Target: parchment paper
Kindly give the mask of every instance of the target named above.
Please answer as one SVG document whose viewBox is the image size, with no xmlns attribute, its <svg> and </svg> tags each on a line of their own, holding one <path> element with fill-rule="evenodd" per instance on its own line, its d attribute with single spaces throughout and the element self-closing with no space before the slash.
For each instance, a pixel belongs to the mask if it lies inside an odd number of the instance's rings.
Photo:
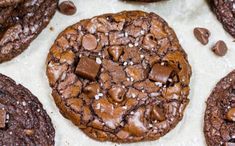
<svg viewBox="0 0 235 146">
<path fill-rule="evenodd" d="M 156 3 L 142 4 L 132 3 L 128 3 L 116 0 L 73 0 L 77 7 L 78 11 L 76 15 L 70 16 L 61 15 L 58 11 L 49 25 L 30 46 L 25 52 L 10 62 L 0 64 L 0 72 L 11 77 L 17 82 L 22 84 L 29 89 L 33 94 L 37 96 L 44 106 L 51 118 L 56 130 L 56 146 L 130 146 L 205 146 L 205 141 L 203 131 L 203 120 L 206 100 L 215 85 L 219 80 L 233 69 L 235 69 L 235 51 L 233 39 L 229 34 L 225 32 L 221 25 L 217 20 L 215 16 L 211 11 L 205 0 L 172 0 Z M 191 80 L 191 84 L 190 103 L 187 108 L 183 120 L 179 123 L 175 129 L 159 140 L 155 141 L 130 144 L 118 144 L 107 142 L 98 142 L 88 137 L 78 128 L 60 114 L 50 94 L 51 92 L 45 73 L 45 60 L 50 47 L 53 43 L 59 32 L 60 32 L 69 25 L 73 24 L 83 19 L 106 13 L 118 12 L 124 10 L 137 10 L 151 11 L 155 12 L 165 19 L 175 31 L 183 47 L 187 53 L 189 61 L 192 65 L 193 73 Z M 203 46 L 193 37 L 193 28 L 197 26 L 206 27 L 211 31 L 211 37 L 208 45 Z M 220 39 L 225 41 L 230 49 L 225 57 L 216 57 L 210 49 L 215 42 Z M 54 27 L 53 32 L 48 28 Z"/>
</svg>

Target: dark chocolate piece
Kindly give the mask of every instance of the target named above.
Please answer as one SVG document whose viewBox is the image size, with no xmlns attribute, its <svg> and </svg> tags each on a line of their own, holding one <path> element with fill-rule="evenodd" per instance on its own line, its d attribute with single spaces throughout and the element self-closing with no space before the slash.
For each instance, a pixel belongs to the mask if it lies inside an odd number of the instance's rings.
<svg viewBox="0 0 235 146">
<path fill-rule="evenodd" d="M 226 55 L 228 49 L 226 44 L 224 43 L 226 42 L 219 40 L 221 41 L 216 42 L 216 44 L 212 47 L 212 51 L 218 56 L 222 56 Z"/>
<path fill-rule="evenodd" d="M 153 65 L 153 66 L 149 75 L 149 79 L 150 79 L 156 82 L 166 83 L 168 80 L 173 71 L 173 68 L 171 67 L 158 64 L 157 64 Z"/>
<path fill-rule="evenodd" d="M 98 73 L 100 68 L 100 64 L 99 64 L 94 60 L 87 57 L 81 57 L 81 58 L 77 66 L 76 71 L 76 72 L 80 77 L 91 80 L 95 80 L 96 77 Z"/>
<path fill-rule="evenodd" d="M 208 44 L 209 40 L 210 34 L 209 30 L 205 28 L 196 27 L 194 30 L 194 35 L 199 42 L 202 42 L 200 43 L 204 45 Z"/>
<path fill-rule="evenodd" d="M 73 2 L 71 1 L 64 1 L 60 3 L 59 6 L 59 10 L 62 14 L 69 15 L 74 15 L 76 13 L 77 9 Z"/>
</svg>

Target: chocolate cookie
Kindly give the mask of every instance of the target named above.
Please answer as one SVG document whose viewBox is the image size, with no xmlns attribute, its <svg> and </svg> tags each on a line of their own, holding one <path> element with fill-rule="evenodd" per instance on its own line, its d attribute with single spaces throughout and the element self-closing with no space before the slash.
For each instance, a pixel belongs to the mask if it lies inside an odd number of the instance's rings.
<svg viewBox="0 0 235 146">
<path fill-rule="evenodd" d="M 142 2 L 153 2 L 164 1 L 162 0 L 122 0 L 125 1 L 129 1 Z"/>
<path fill-rule="evenodd" d="M 234 70 L 225 77 L 218 83 L 209 97 L 207 101 L 207 106 L 204 119 L 204 132 L 208 146 L 231 146 L 235 145 L 235 70 Z"/>
<path fill-rule="evenodd" d="M 235 5 L 235 1 L 233 0 L 209 0 L 211 4 L 212 8 L 218 19 L 223 25 L 226 31 L 230 33 L 234 38 L 235 36 Z"/>
<path fill-rule="evenodd" d="M 11 59 L 23 52 L 29 45 L 37 36 L 47 25 L 54 14 L 56 10 L 57 4 L 57 0 L 23 0 L 25 1 L 19 0 L 4 0 L 0 2 L 0 63 Z"/>
<path fill-rule="evenodd" d="M 0 7 L 12 6 L 19 3 L 23 2 L 25 0 L 1 0 L 0 3 Z"/>
<path fill-rule="evenodd" d="M 54 140 L 55 132 L 52 124 L 50 119 L 39 100 L 27 89 L 21 85 L 17 85 L 12 79 L 1 74 L 0 75 L 0 145 L 8 145 L 6 146 L 15 145 L 21 145 L 19 146 L 28 145 L 39 145 L 48 146 L 54 145 Z"/>
<path fill-rule="evenodd" d="M 132 142 L 157 139 L 164 135 L 176 126 L 183 116 L 184 110 L 189 101 L 187 97 L 189 93 L 189 84 L 191 72 L 190 66 L 187 60 L 187 56 L 181 47 L 174 32 L 163 19 L 153 13 L 147 13 L 140 11 L 125 11 L 115 14 L 107 14 L 95 17 L 91 19 L 83 20 L 69 27 L 60 34 L 51 48 L 48 56 L 47 69 L 47 74 L 50 85 L 53 90 L 52 94 L 57 105 L 64 116 L 69 119 L 85 132 L 88 136 L 101 141 L 128 142 Z"/>
</svg>

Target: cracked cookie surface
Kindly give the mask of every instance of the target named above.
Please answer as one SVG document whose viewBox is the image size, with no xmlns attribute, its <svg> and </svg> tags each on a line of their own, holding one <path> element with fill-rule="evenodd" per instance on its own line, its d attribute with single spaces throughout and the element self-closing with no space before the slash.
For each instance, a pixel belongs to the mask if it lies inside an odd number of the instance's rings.
<svg viewBox="0 0 235 146">
<path fill-rule="evenodd" d="M 235 145 L 235 71 L 232 71 L 232 72 L 218 82 L 216 86 L 213 90 L 207 101 L 207 107 L 205 112 L 204 123 L 204 132 L 208 146 L 231 146 Z"/>
<path fill-rule="evenodd" d="M 13 145 L 39 145 L 50 146 L 54 145 L 55 130 L 54 129 L 50 119 L 39 100 L 27 89 L 20 84 L 16 84 L 13 80 L 6 76 L 0 74 L 0 145 L 8 145 L 6 146 Z"/>
<path fill-rule="evenodd" d="M 218 19 L 222 24 L 225 30 L 229 33 L 234 37 L 235 37 L 235 0 L 210 0 L 210 3 L 212 8 Z"/>
<path fill-rule="evenodd" d="M 57 0 L 4 0 L 0 2 L 0 63 L 10 60 L 18 55 L 24 51 L 29 45 L 47 25 L 54 14 L 56 10 L 57 4 Z"/>
<path fill-rule="evenodd" d="M 49 52 L 47 62 L 47 74 L 55 102 L 64 116 L 69 119 L 81 129 L 89 136 L 97 140 L 104 141 L 111 141 L 125 143 L 150 140 L 155 140 L 164 135 L 176 126 L 183 116 L 184 110 L 188 103 L 189 85 L 191 73 L 191 69 L 187 60 L 187 56 L 181 47 L 174 32 L 163 19 L 153 13 L 148 13 L 140 11 L 124 11 L 116 14 L 106 14 L 81 21 L 65 29 L 58 37 Z"/>
</svg>

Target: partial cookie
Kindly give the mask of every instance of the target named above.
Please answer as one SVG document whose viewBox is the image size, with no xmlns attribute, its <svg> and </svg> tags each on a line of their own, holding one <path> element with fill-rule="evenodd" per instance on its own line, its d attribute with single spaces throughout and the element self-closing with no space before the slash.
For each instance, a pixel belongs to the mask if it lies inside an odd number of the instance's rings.
<svg viewBox="0 0 235 146">
<path fill-rule="evenodd" d="M 142 2 L 153 2 L 164 1 L 162 0 L 122 0 L 125 1 L 129 1 Z"/>
<path fill-rule="evenodd" d="M 235 71 L 232 71 L 232 72 L 222 79 L 217 84 L 207 101 L 207 106 L 204 119 L 204 132 L 206 139 L 207 145 L 210 146 L 231 146 L 235 145 Z"/>
<path fill-rule="evenodd" d="M 0 145 L 21 145 L 19 146 L 28 145 L 37 145 L 50 146 L 54 145 L 55 130 L 54 129 L 50 119 L 39 100 L 27 89 L 21 85 L 16 83 L 10 78 L 0 74 L 0 134 Z"/>
<path fill-rule="evenodd" d="M 210 0 L 210 1 L 212 8 L 218 19 L 223 25 L 226 31 L 230 33 L 234 38 L 235 36 L 235 7 L 234 9 L 235 1 L 233 0 Z"/>
<path fill-rule="evenodd" d="M 89 136 L 100 141 L 104 141 L 125 142 L 123 143 L 150 140 L 155 140 L 164 135 L 176 126 L 183 116 L 184 110 L 188 103 L 189 85 L 191 70 L 190 66 L 187 60 L 187 55 L 181 47 L 174 32 L 163 19 L 153 13 L 147 13 L 140 11 L 125 11 L 115 14 L 106 14 L 81 21 L 69 27 L 60 34 L 51 48 L 48 56 L 47 69 L 47 75 L 51 86 L 53 90 L 52 94 L 57 105 L 64 116 L 69 119 L 85 132 Z"/>
<path fill-rule="evenodd" d="M 1 8 L 0 9 L 0 63 L 6 61 L 10 60 L 18 55 L 24 51 L 29 45 L 37 36 L 47 25 L 54 14 L 56 10 L 57 6 L 57 0 L 28 0 L 21 1 L 19 0 L 4 0 L 0 2 L 0 6 L 6 6 Z"/>
<path fill-rule="evenodd" d="M 14 6 L 15 5 L 20 3 L 24 1 L 25 0 L 0 0 L 0 7 Z"/>
</svg>

